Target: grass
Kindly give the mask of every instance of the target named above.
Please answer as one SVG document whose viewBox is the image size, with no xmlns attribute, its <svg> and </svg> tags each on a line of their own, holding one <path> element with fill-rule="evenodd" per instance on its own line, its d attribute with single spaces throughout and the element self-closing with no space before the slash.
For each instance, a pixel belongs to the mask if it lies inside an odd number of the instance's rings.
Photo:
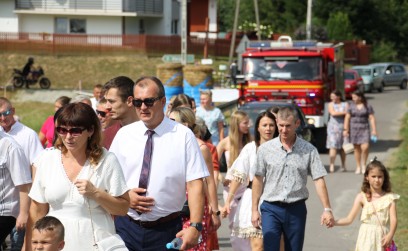
<svg viewBox="0 0 408 251">
<path fill-rule="evenodd" d="M 18 54 L 0 53 L 0 86 L 2 86 L 10 80 L 13 68 L 17 68 L 22 69 L 26 62 L 29 56 L 33 56 L 35 60 L 35 64 L 43 67 L 45 74 L 51 81 L 51 89 L 76 89 L 80 81 L 82 84 L 82 89 L 91 90 L 96 83 L 104 84 L 109 80 L 117 76 L 127 76 L 134 80 L 144 75 L 156 75 L 156 66 L 163 63 L 161 57 L 152 57 L 134 52 L 134 53 L 111 55 L 113 54 L 73 56 L 68 55 L 60 56 Z M 218 69 L 219 64 L 226 64 L 228 59 L 221 59 L 214 62 L 213 66 L 214 70 Z M 214 78 L 217 77 L 217 74 L 213 74 Z M 195 60 L 199 60 L 198 55 Z"/>
<path fill-rule="evenodd" d="M 404 117 L 401 126 L 400 135 L 403 140 L 396 153 L 394 154 L 390 165 L 391 169 L 390 174 L 393 187 L 393 191 L 401 196 L 399 201 L 397 202 L 398 222 L 398 226 L 397 231 L 394 238 L 397 244 L 400 251 L 408 250 L 408 192 L 407 194 L 408 186 L 408 168 L 407 170 L 408 162 L 408 112 Z"/>
</svg>

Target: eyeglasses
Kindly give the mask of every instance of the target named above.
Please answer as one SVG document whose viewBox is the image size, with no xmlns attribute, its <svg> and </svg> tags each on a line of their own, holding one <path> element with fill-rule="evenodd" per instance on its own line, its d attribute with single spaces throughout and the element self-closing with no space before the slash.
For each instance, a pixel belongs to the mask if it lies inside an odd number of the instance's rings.
<svg viewBox="0 0 408 251">
<path fill-rule="evenodd" d="M 98 115 L 104 118 L 107 114 L 107 112 L 98 110 L 96 110 L 97 115 Z"/>
<path fill-rule="evenodd" d="M 12 110 L 11 107 L 10 109 L 4 112 L 0 113 L 0 116 L 7 116 L 11 114 Z"/>
<path fill-rule="evenodd" d="M 139 99 L 133 99 L 132 102 L 135 107 L 139 108 L 141 107 L 143 103 L 148 107 L 152 107 L 154 105 L 155 101 L 159 100 L 163 97 L 159 97 L 155 98 L 147 98 L 143 100 Z"/>
<path fill-rule="evenodd" d="M 86 130 L 85 128 L 74 127 L 70 129 L 64 128 L 65 127 L 61 127 L 57 126 L 56 129 L 57 133 L 64 136 L 68 134 L 69 133 L 72 135 L 70 136 L 76 137 L 80 136 L 82 133 L 82 132 Z"/>
</svg>

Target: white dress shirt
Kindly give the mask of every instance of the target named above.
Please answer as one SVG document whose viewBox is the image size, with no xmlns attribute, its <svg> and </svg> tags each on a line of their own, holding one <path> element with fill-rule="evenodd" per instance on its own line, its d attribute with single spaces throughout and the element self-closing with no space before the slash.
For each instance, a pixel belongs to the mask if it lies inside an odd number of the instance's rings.
<svg viewBox="0 0 408 251">
<path fill-rule="evenodd" d="M 42 145 L 36 132 L 18 121 L 16 121 L 11 127 L 10 132 L 5 132 L 3 128 L 0 125 L 0 130 L 4 132 L 13 138 L 22 148 L 28 160 L 30 166 L 34 161 L 35 159 L 44 149 Z"/>
<path fill-rule="evenodd" d="M 209 173 L 195 137 L 191 130 L 183 125 L 164 117 L 160 125 L 154 129 L 155 133 L 153 136 L 153 148 L 150 173 L 146 196 L 154 198 L 154 205 L 151 212 L 139 215 L 133 209 L 129 209 L 128 215 L 137 220 L 148 221 L 153 221 L 175 212 L 180 211 L 186 199 L 186 182 L 207 177 Z M 114 139 L 110 148 L 111 152 L 115 153 L 122 167 L 127 184 L 130 189 L 138 187 L 147 136 L 146 132 L 148 129 L 141 120 L 123 127 L 119 130 Z"/>
</svg>

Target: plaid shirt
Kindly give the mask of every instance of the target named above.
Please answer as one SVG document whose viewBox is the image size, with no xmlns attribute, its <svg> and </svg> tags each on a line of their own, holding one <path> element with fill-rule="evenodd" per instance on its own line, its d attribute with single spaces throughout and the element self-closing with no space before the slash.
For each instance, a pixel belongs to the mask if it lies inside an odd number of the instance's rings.
<svg viewBox="0 0 408 251">
<path fill-rule="evenodd" d="M 264 177 L 264 190 L 261 199 L 270 202 L 279 201 L 288 203 L 292 203 L 309 197 L 309 193 L 306 186 L 307 182 L 307 175 L 311 176 L 313 180 L 320 178 L 328 174 L 327 173 L 320 159 L 317 149 L 309 143 L 301 138 L 297 137 L 295 143 L 290 151 L 285 150 L 281 142 L 279 137 L 260 145 L 257 155 L 256 175 Z"/>
</svg>

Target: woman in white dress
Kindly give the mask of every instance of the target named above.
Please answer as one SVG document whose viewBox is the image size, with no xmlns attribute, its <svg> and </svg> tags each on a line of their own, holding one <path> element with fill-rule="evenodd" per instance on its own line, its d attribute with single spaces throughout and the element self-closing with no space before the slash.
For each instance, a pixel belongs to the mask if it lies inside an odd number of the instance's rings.
<svg viewBox="0 0 408 251">
<path fill-rule="evenodd" d="M 255 124 L 255 141 L 246 144 L 231 167 L 232 179 L 228 196 L 225 205 L 222 210 L 223 217 L 229 214 L 231 210 L 230 206 L 239 187 L 243 184 L 247 186 L 247 188 L 238 204 L 234 218 L 233 224 L 232 235 L 242 238 L 250 238 L 251 250 L 263 250 L 262 231 L 254 227 L 251 222 L 252 200 L 252 192 L 251 187 L 253 178 L 255 173 L 256 153 L 259 146 L 277 136 L 278 136 L 278 132 L 275 117 L 271 112 L 263 112 L 258 115 Z"/>
<path fill-rule="evenodd" d="M 44 151 L 34 163 L 35 175 L 31 191 L 29 195 L 32 200 L 29 219 L 29 225 L 46 215 L 54 216 L 62 222 L 65 228 L 65 245 L 64 250 L 68 251 L 89 250 L 94 250 L 95 241 L 100 240 L 104 237 L 115 234 L 115 229 L 112 215 L 126 215 L 129 205 L 128 189 L 119 163 L 115 155 L 106 151 L 101 145 L 101 127 L 97 116 L 92 107 L 82 103 L 73 103 L 63 107 L 56 119 L 56 127 L 57 137 L 54 148 L 50 148 Z M 27 240 L 31 240 L 31 227 L 27 226 Z"/>
</svg>

